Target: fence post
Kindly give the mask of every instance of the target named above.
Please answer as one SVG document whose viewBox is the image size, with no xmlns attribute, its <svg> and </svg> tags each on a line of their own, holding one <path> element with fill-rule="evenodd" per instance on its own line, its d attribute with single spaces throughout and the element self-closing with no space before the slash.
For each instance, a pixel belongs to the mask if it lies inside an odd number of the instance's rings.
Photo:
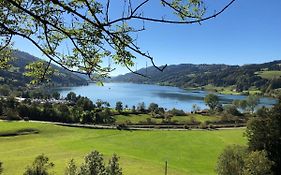
<svg viewBox="0 0 281 175">
<path fill-rule="evenodd" d="M 166 160 L 165 162 L 165 175 L 167 175 L 167 167 L 168 169 L 167 164 L 168 164 Z"/>
</svg>

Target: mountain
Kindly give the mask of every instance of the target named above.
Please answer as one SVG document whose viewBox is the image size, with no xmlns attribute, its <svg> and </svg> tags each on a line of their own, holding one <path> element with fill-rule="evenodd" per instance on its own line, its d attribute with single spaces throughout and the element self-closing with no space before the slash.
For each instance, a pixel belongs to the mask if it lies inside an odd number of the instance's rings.
<svg viewBox="0 0 281 175">
<path fill-rule="evenodd" d="M 260 64 L 251 64 L 240 66 L 236 65 L 214 64 L 201 64 L 197 65 L 193 64 L 188 64 L 170 65 L 165 68 L 163 72 L 158 71 L 157 69 L 153 67 L 143 68 L 137 71 L 137 72 L 147 76 L 148 78 L 143 77 L 132 73 L 128 73 L 124 75 L 120 75 L 111 79 L 112 82 L 123 82 L 142 83 L 155 84 L 175 86 L 183 88 L 198 87 L 202 88 L 207 86 L 222 87 L 227 87 L 232 89 L 230 90 L 239 92 L 246 91 L 250 89 L 260 90 L 264 92 L 269 91 L 276 89 L 281 88 L 281 60 Z"/>
<path fill-rule="evenodd" d="M 30 82 L 31 78 L 24 76 L 23 74 L 25 71 L 25 66 L 30 63 L 32 62 L 39 61 L 40 59 L 28 53 L 16 50 L 13 51 L 13 56 L 15 59 L 11 64 L 13 65 L 12 69 L 8 71 L 4 70 L 0 70 L 0 83 L 3 84 L 8 84 L 14 86 L 24 86 L 28 83 Z M 53 64 L 51 65 L 54 69 L 58 70 L 58 74 L 52 76 L 51 78 L 51 82 L 53 86 L 71 86 L 88 85 L 87 81 L 83 78 L 64 69 Z"/>
</svg>

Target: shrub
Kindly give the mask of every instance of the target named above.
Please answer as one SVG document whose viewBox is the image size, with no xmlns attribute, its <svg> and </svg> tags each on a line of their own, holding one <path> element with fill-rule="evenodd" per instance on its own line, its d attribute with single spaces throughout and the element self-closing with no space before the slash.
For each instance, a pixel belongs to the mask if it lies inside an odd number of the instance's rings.
<svg viewBox="0 0 281 175">
<path fill-rule="evenodd" d="M 74 159 L 71 159 L 67 166 L 65 171 L 65 175 L 78 175 L 78 168 L 75 163 Z"/>
<path fill-rule="evenodd" d="M 202 122 L 199 126 L 200 129 L 207 129 L 208 127 L 206 123 L 204 122 Z"/>
<path fill-rule="evenodd" d="M 221 155 L 219 156 L 216 169 L 218 175 L 242 175 L 243 168 L 244 164 L 244 159 L 246 151 L 246 147 L 244 147 L 236 145 L 232 145 L 225 148 Z"/>
<path fill-rule="evenodd" d="M 122 167 L 121 169 L 119 164 L 118 160 L 119 162 L 119 157 L 115 154 L 113 154 L 113 156 L 109 161 L 107 168 L 106 166 L 106 171 L 107 175 L 122 175 Z"/>
<path fill-rule="evenodd" d="M 245 159 L 243 171 L 243 175 L 272 175 L 273 173 L 271 170 L 272 166 L 274 163 L 267 158 L 267 153 L 263 150 L 261 151 L 254 151 L 249 153 Z"/>
<path fill-rule="evenodd" d="M 25 173 L 24 171 L 24 175 L 50 175 L 49 169 L 53 168 L 54 166 L 55 165 L 51 162 L 49 162 L 49 158 L 46 156 L 42 154 L 42 155 L 37 156 L 32 164 L 32 165 L 27 167 Z"/>
<path fill-rule="evenodd" d="M 184 116 L 187 114 L 182 110 L 178 110 L 180 109 L 173 108 L 173 109 L 168 111 L 168 113 L 169 113 L 175 116 Z"/>
<path fill-rule="evenodd" d="M 16 110 L 14 110 L 10 108 L 9 107 L 6 111 L 6 119 L 9 120 L 21 120 L 21 118 Z"/>
<path fill-rule="evenodd" d="M 124 124 L 120 124 L 115 127 L 119 130 L 127 130 L 128 128 L 127 124 L 123 123 Z"/>
<path fill-rule="evenodd" d="M 241 116 L 242 115 L 237 109 L 234 105 L 225 105 L 224 107 L 224 111 L 226 114 L 230 114 L 234 116 Z"/>
</svg>

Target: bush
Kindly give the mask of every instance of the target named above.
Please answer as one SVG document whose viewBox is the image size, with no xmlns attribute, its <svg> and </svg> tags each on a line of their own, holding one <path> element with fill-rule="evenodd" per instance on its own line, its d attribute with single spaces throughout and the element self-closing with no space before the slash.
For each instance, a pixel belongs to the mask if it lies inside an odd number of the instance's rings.
<svg viewBox="0 0 281 175">
<path fill-rule="evenodd" d="M 242 115 L 241 112 L 240 113 L 234 105 L 225 105 L 224 107 L 224 111 L 226 114 L 230 114 L 234 116 L 241 116 Z"/>
<path fill-rule="evenodd" d="M 261 151 L 254 151 L 248 154 L 244 161 L 243 175 L 271 175 L 273 174 L 271 170 L 272 166 L 273 166 L 274 162 L 270 161 L 267 157 L 267 153 L 263 150 Z"/>
<path fill-rule="evenodd" d="M 191 129 L 191 127 L 187 125 L 184 125 L 184 129 L 189 129 L 187 130 Z"/>
<path fill-rule="evenodd" d="M 49 162 L 49 158 L 46 156 L 42 154 L 42 155 L 37 156 L 32 164 L 32 165 L 27 167 L 25 173 L 24 171 L 24 175 L 50 175 L 49 169 L 53 168 L 54 166 L 55 165 L 51 162 Z"/>
<path fill-rule="evenodd" d="M 74 159 L 71 159 L 69 163 L 68 162 L 68 166 L 67 166 L 65 171 L 65 175 L 77 175 L 78 173 L 78 168 L 75 163 Z"/>
<path fill-rule="evenodd" d="M 244 147 L 236 145 L 232 145 L 225 148 L 222 154 L 219 156 L 216 169 L 218 175 L 242 175 L 243 168 L 244 164 L 244 159 L 246 151 L 246 147 Z"/>
<path fill-rule="evenodd" d="M 199 126 L 200 129 L 207 129 L 208 127 L 206 123 L 204 122 L 202 122 Z"/>
<path fill-rule="evenodd" d="M 175 116 L 184 116 L 187 114 L 182 110 L 178 110 L 180 109 L 173 108 L 173 109 L 168 111 L 168 113 L 169 113 Z"/>
<path fill-rule="evenodd" d="M 6 111 L 6 119 L 9 120 L 21 120 L 21 118 L 18 113 L 18 112 L 10 108 L 9 107 Z"/>
<path fill-rule="evenodd" d="M 157 123 L 150 118 L 146 118 L 146 124 L 155 124 Z"/>
<path fill-rule="evenodd" d="M 115 127 L 119 130 L 127 130 L 128 128 L 128 126 L 124 123 L 122 124 L 120 124 Z"/>
</svg>

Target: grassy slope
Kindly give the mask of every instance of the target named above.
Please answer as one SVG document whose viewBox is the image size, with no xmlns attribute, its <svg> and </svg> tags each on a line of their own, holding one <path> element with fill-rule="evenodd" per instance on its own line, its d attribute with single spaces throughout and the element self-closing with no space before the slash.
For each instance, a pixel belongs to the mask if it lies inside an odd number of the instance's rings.
<svg viewBox="0 0 281 175">
<path fill-rule="evenodd" d="M 154 175 L 163 174 L 163 169 L 164 161 L 168 159 L 169 174 L 177 175 L 196 174 L 215 174 L 214 169 L 217 157 L 226 145 L 233 144 L 245 144 L 246 140 L 242 136 L 243 130 L 203 131 L 137 131 L 99 130 L 65 127 L 48 124 L 44 124 L 23 122 L 0 122 L 0 132 L 4 132 L 16 130 L 24 128 L 32 128 L 41 130 L 39 134 L 28 135 L 13 137 L 0 137 L 0 159 L 4 164 L 4 175 L 13 175 L 22 174 L 24 167 L 32 161 L 38 154 L 45 153 L 56 165 L 54 171 L 58 174 L 63 174 L 64 168 L 67 162 L 70 158 L 74 158 L 80 162 L 85 154 L 95 149 L 101 152 L 106 156 L 106 161 L 112 153 L 117 153 L 121 158 L 121 164 L 125 174 L 133 175 Z"/>
<path fill-rule="evenodd" d="M 280 78 L 281 76 L 281 71 L 261 71 L 256 73 L 261 77 L 265 79 L 269 79 L 270 80 L 276 78 Z"/>
</svg>

